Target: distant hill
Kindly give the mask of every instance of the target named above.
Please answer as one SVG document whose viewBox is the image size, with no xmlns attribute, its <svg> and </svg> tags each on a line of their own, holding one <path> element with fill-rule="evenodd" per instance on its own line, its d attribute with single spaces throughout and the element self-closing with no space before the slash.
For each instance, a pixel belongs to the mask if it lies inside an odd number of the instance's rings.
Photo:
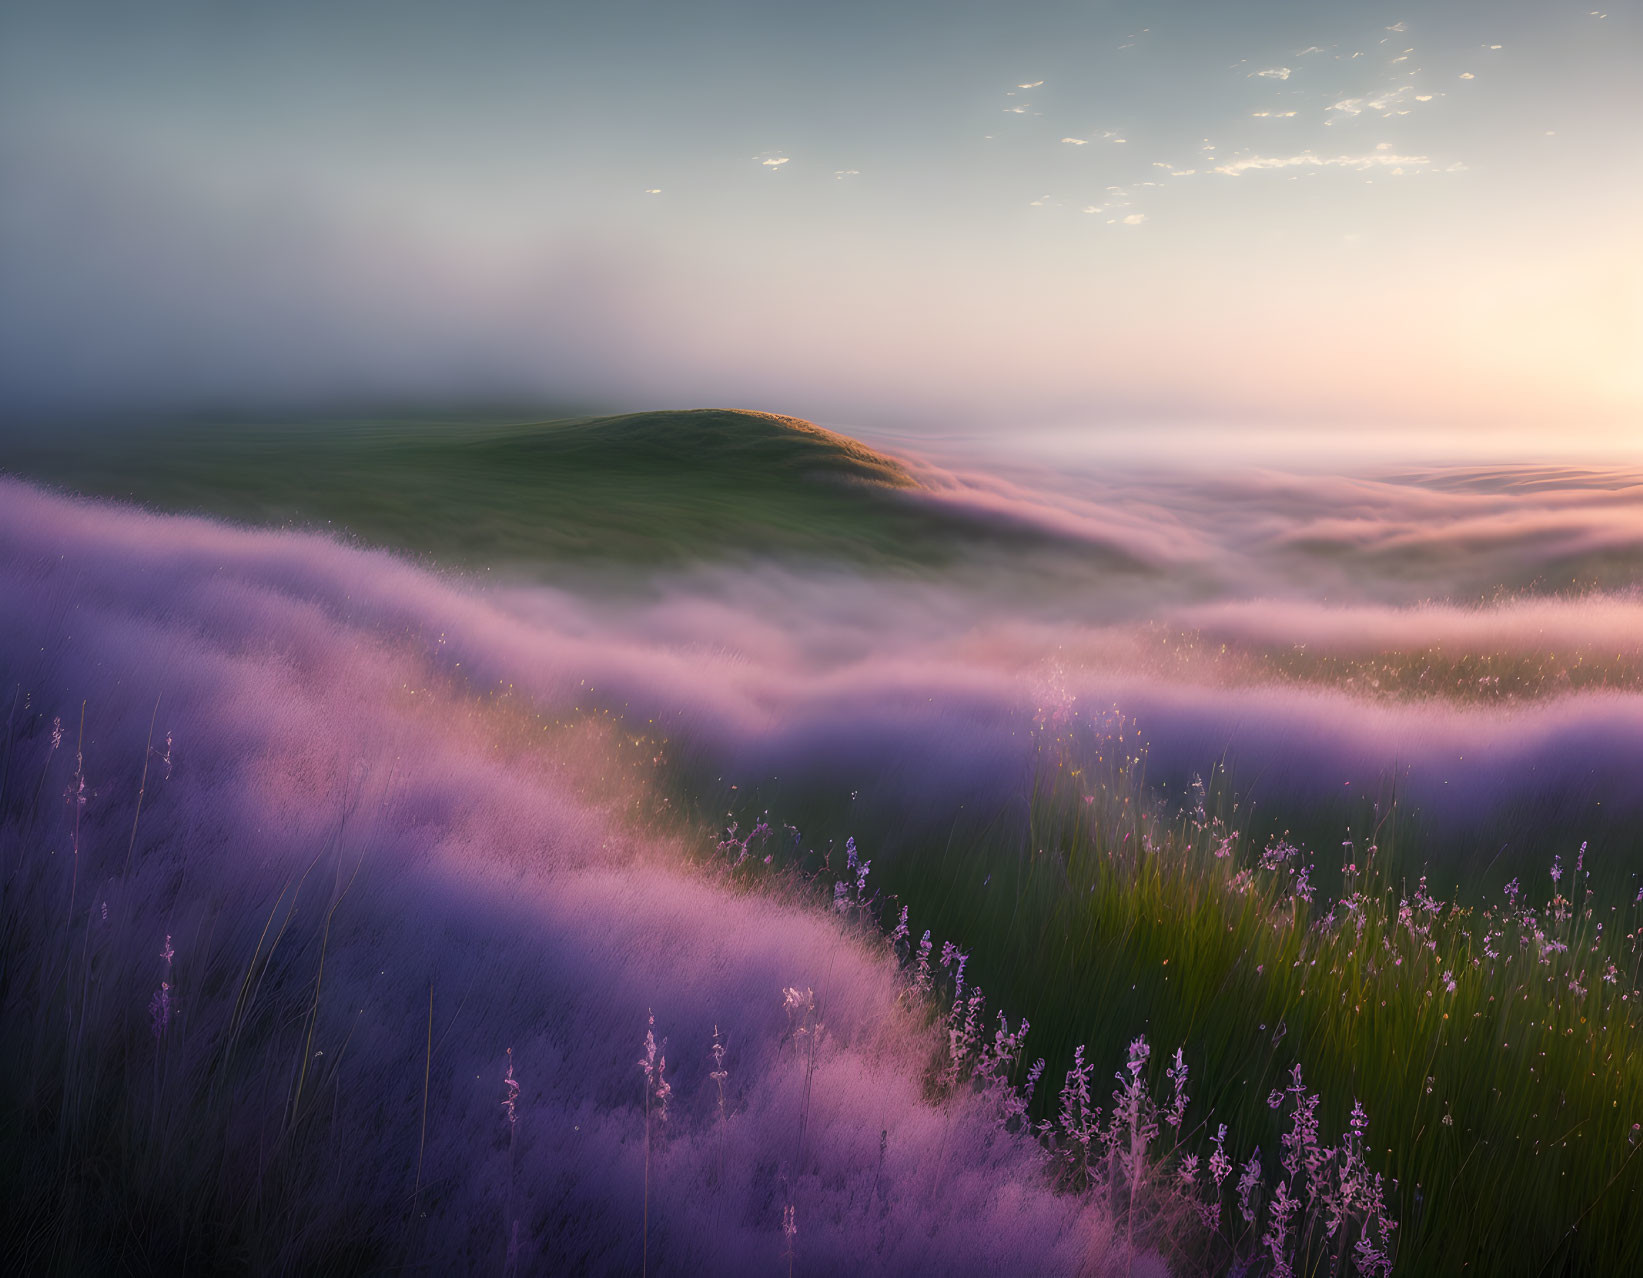
<svg viewBox="0 0 1643 1278">
<path fill-rule="evenodd" d="M 523 427 L 467 440 L 464 447 L 473 455 L 569 468 L 582 467 L 603 471 L 688 473 L 781 483 L 791 479 L 835 478 L 909 489 L 916 483 L 903 464 L 855 440 L 794 417 L 745 410 L 695 409 L 645 412 Z"/>
<path fill-rule="evenodd" d="M 1045 545 L 1058 539 L 928 497 L 903 462 L 799 418 L 730 409 L 695 409 L 523 423 L 369 421 L 150 425 L 0 440 L 0 467 L 83 493 L 254 523 L 325 528 L 448 563 L 554 574 L 611 563 L 663 566 L 699 559 L 754 556 L 849 562 L 862 567 L 954 563 L 983 546 Z"/>
</svg>

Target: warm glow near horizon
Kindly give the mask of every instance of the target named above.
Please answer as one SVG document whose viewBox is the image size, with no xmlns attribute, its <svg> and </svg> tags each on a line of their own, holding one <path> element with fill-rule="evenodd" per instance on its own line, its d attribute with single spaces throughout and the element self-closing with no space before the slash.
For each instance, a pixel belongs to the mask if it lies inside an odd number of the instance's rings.
<svg viewBox="0 0 1643 1278">
<path fill-rule="evenodd" d="M 0 382 L 15 415 L 262 403 L 503 399 L 624 406 L 734 402 L 865 426 L 1003 428 L 1070 422 L 1227 422 L 1227 430 L 1422 431 L 1464 443 L 1499 432 L 1559 446 L 1626 444 L 1643 430 L 1643 179 L 1635 162 L 1643 9 L 1519 1 L 1322 7 L 1291 2 L 1050 4 L 958 11 L 946 4 L 825 6 L 825 12 L 721 0 L 691 7 L 622 2 L 583 9 L 364 3 L 228 13 L 215 6 L 70 3 L 0 18 L 0 165 L 8 193 L 0 236 L 10 286 L 0 307 Z"/>
<path fill-rule="evenodd" d="M 1643 8 L 1637 0 L 837 0 L 0 0 L 0 1171 L 0 1251 L 16 1274 L 211 1273 L 940 1278 L 1535 1278 L 1643 1273 Z"/>
</svg>

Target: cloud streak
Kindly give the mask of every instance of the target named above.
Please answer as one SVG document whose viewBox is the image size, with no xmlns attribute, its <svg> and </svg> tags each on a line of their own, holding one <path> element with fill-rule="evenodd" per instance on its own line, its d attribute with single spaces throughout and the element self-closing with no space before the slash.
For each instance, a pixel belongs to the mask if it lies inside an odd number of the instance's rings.
<svg viewBox="0 0 1643 1278">
<path fill-rule="evenodd" d="M 1405 155 L 1389 149 L 1355 154 L 1320 155 L 1312 150 L 1284 156 L 1253 154 L 1241 156 L 1215 167 L 1214 172 L 1234 177 L 1253 172 L 1299 169 L 1304 170 L 1338 168 L 1361 172 L 1383 170 L 1398 173 L 1430 170 L 1435 166 L 1430 157 L 1423 155 Z"/>
</svg>

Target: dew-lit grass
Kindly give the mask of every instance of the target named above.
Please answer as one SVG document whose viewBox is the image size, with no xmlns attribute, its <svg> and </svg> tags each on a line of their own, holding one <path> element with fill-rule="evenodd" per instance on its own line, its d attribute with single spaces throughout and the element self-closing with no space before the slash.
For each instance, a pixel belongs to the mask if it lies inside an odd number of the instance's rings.
<svg viewBox="0 0 1643 1278">
<path fill-rule="evenodd" d="M 1146 795 L 1143 759 L 1114 736 L 1101 750 L 1071 731 L 1045 735 L 1030 822 L 1022 832 L 979 831 L 881 863 L 882 885 L 941 935 L 961 936 L 972 954 L 970 972 L 1000 1004 L 1033 1019 L 1024 1054 L 1047 1056 L 1051 1076 L 1073 1064 L 1075 1048 L 1110 1061 L 1140 1026 L 1155 1045 L 1182 1044 L 1197 1073 L 1199 1140 L 1224 1121 L 1238 1162 L 1258 1144 L 1271 1164 L 1281 1130 L 1267 1099 L 1297 1063 L 1322 1097 L 1325 1120 L 1339 1130 L 1356 1102 L 1373 1117 L 1368 1163 L 1388 1177 L 1399 1223 L 1398 1273 L 1625 1272 L 1643 1262 L 1633 1203 L 1643 1188 L 1643 976 L 1643 900 L 1597 896 L 1580 842 L 1546 851 L 1545 875 L 1491 901 L 1441 902 L 1402 874 L 1397 848 L 1378 845 L 1376 829 L 1320 854 L 1282 842 L 1247 848 L 1235 821 L 1218 817 L 1213 793 L 1169 808 Z M 1338 896 L 1319 889 L 1319 862 L 1330 861 Z"/>
</svg>

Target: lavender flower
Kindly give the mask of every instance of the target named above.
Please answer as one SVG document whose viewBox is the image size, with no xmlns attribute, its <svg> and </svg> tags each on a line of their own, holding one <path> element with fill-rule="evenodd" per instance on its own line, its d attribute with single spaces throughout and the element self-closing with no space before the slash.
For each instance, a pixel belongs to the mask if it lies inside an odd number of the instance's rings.
<svg viewBox="0 0 1643 1278">
<path fill-rule="evenodd" d="M 954 988 L 952 1016 L 956 1016 L 962 1003 L 965 985 L 965 970 L 969 955 L 959 950 L 952 942 L 947 942 L 943 945 L 940 961 L 942 968 L 952 967 L 954 971 Z"/>
<path fill-rule="evenodd" d="M 504 1077 L 505 1099 L 501 1102 L 511 1129 L 517 1122 L 517 1103 L 521 1086 L 515 1077 L 512 1059 L 512 1050 L 510 1046 L 507 1050 L 508 1066 Z"/>
<path fill-rule="evenodd" d="M 796 1223 L 796 1208 L 791 1202 L 783 1206 L 782 1231 L 784 1238 L 783 1257 L 788 1261 L 788 1271 L 791 1276 L 795 1254 L 795 1241 L 798 1230 Z"/>
<path fill-rule="evenodd" d="M 718 1087 L 718 1107 L 722 1119 L 725 1115 L 725 1106 L 724 1085 L 728 1078 L 728 1071 L 723 1067 L 727 1050 L 726 1045 L 721 1041 L 719 1029 L 716 1024 L 713 1033 L 713 1041 L 710 1051 L 715 1067 L 710 1073 L 710 1078 Z"/>
<path fill-rule="evenodd" d="M 1255 1219 L 1255 1208 L 1253 1202 L 1253 1195 L 1262 1175 L 1258 1146 L 1244 1166 L 1237 1184 L 1240 1213 L 1245 1222 L 1252 1224 Z"/>
<path fill-rule="evenodd" d="M 902 942 L 906 940 L 909 934 L 908 925 L 909 908 L 904 905 L 901 909 L 897 925 L 890 935 L 889 941 L 892 951 L 896 950 Z"/>
<path fill-rule="evenodd" d="M 1234 1166 L 1225 1151 L 1225 1142 L 1228 1132 L 1226 1124 L 1222 1123 L 1213 1139 L 1214 1151 L 1211 1155 L 1208 1164 L 1208 1170 L 1218 1190 Z"/>
<path fill-rule="evenodd" d="M 1094 1070 L 1093 1064 L 1086 1063 L 1084 1044 L 1075 1048 L 1072 1067 L 1067 1073 L 1060 1095 L 1060 1111 L 1055 1125 L 1066 1142 L 1060 1154 L 1070 1173 L 1077 1181 L 1087 1183 L 1091 1177 L 1091 1152 L 1097 1135 L 1100 1109 L 1091 1105 L 1090 1085 Z M 1046 1122 L 1043 1131 L 1047 1136 L 1056 1129 Z"/>
<path fill-rule="evenodd" d="M 1170 1126 L 1179 1130 L 1183 1122 L 1189 1098 L 1185 1090 L 1188 1076 L 1188 1070 L 1182 1049 L 1178 1048 L 1174 1056 L 1173 1062 L 1167 1072 L 1167 1076 L 1173 1084 L 1174 1090 L 1171 1105 L 1163 1115 L 1163 1120 Z"/>
<path fill-rule="evenodd" d="M 1023 1091 L 1023 1098 L 1025 1102 L 1030 1102 L 1043 1073 L 1046 1063 L 1045 1059 L 1040 1056 L 1029 1069 Z M 1023 1020 L 1021 1033 L 1025 1033 L 1027 1022 Z"/>
<path fill-rule="evenodd" d="M 1268 1248 L 1272 1263 L 1273 1278 L 1293 1278 L 1294 1272 L 1289 1253 L 1288 1238 L 1292 1216 L 1300 1209 L 1301 1202 L 1290 1195 L 1287 1184 L 1280 1181 L 1269 1209 L 1267 1230 L 1262 1238 L 1262 1243 Z"/>
<path fill-rule="evenodd" d="M 162 1038 L 171 1021 L 173 1010 L 171 988 L 168 981 L 162 980 L 158 990 L 151 1000 L 150 1009 L 153 1036 L 157 1039 Z"/>
<path fill-rule="evenodd" d="M 672 1089 L 665 1079 L 666 1060 L 664 1054 L 659 1054 L 654 1032 L 654 1012 L 647 1012 L 647 1028 L 644 1041 L 644 1054 L 637 1063 L 644 1078 L 645 1114 L 644 1187 L 642 1229 L 642 1273 L 648 1273 L 648 1216 L 653 1114 L 658 1122 L 666 1121 L 666 1108 Z"/>
<path fill-rule="evenodd" d="M 932 949 L 931 931 L 927 928 L 918 947 L 918 956 L 915 963 L 912 987 L 916 994 L 928 993 L 932 985 L 931 953 Z"/>
<path fill-rule="evenodd" d="M 644 1055 L 638 1062 L 638 1067 L 645 1076 L 647 1104 L 647 1117 L 653 1109 L 658 1121 L 665 1121 L 667 1117 L 667 1104 L 671 1094 L 671 1086 L 665 1079 L 666 1060 L 664 1054 L 659 1054 L 654 1032 L 654 1014 L 648 1014 L 647 1029 L 644 1042 Z"/>
<path fill-rule="evenodd" d="M 174 1012 L 174 1000 L 170 980 L 175 952 L 173 948 L 171 935 L 167 934 L 160 956 L 165 964 L 164 974 L 158 990 L 151 1000 L 149 1007 L 154 1038 L 159 1039 L 163 1037 L 171 1022 Z"/>
</svg>

